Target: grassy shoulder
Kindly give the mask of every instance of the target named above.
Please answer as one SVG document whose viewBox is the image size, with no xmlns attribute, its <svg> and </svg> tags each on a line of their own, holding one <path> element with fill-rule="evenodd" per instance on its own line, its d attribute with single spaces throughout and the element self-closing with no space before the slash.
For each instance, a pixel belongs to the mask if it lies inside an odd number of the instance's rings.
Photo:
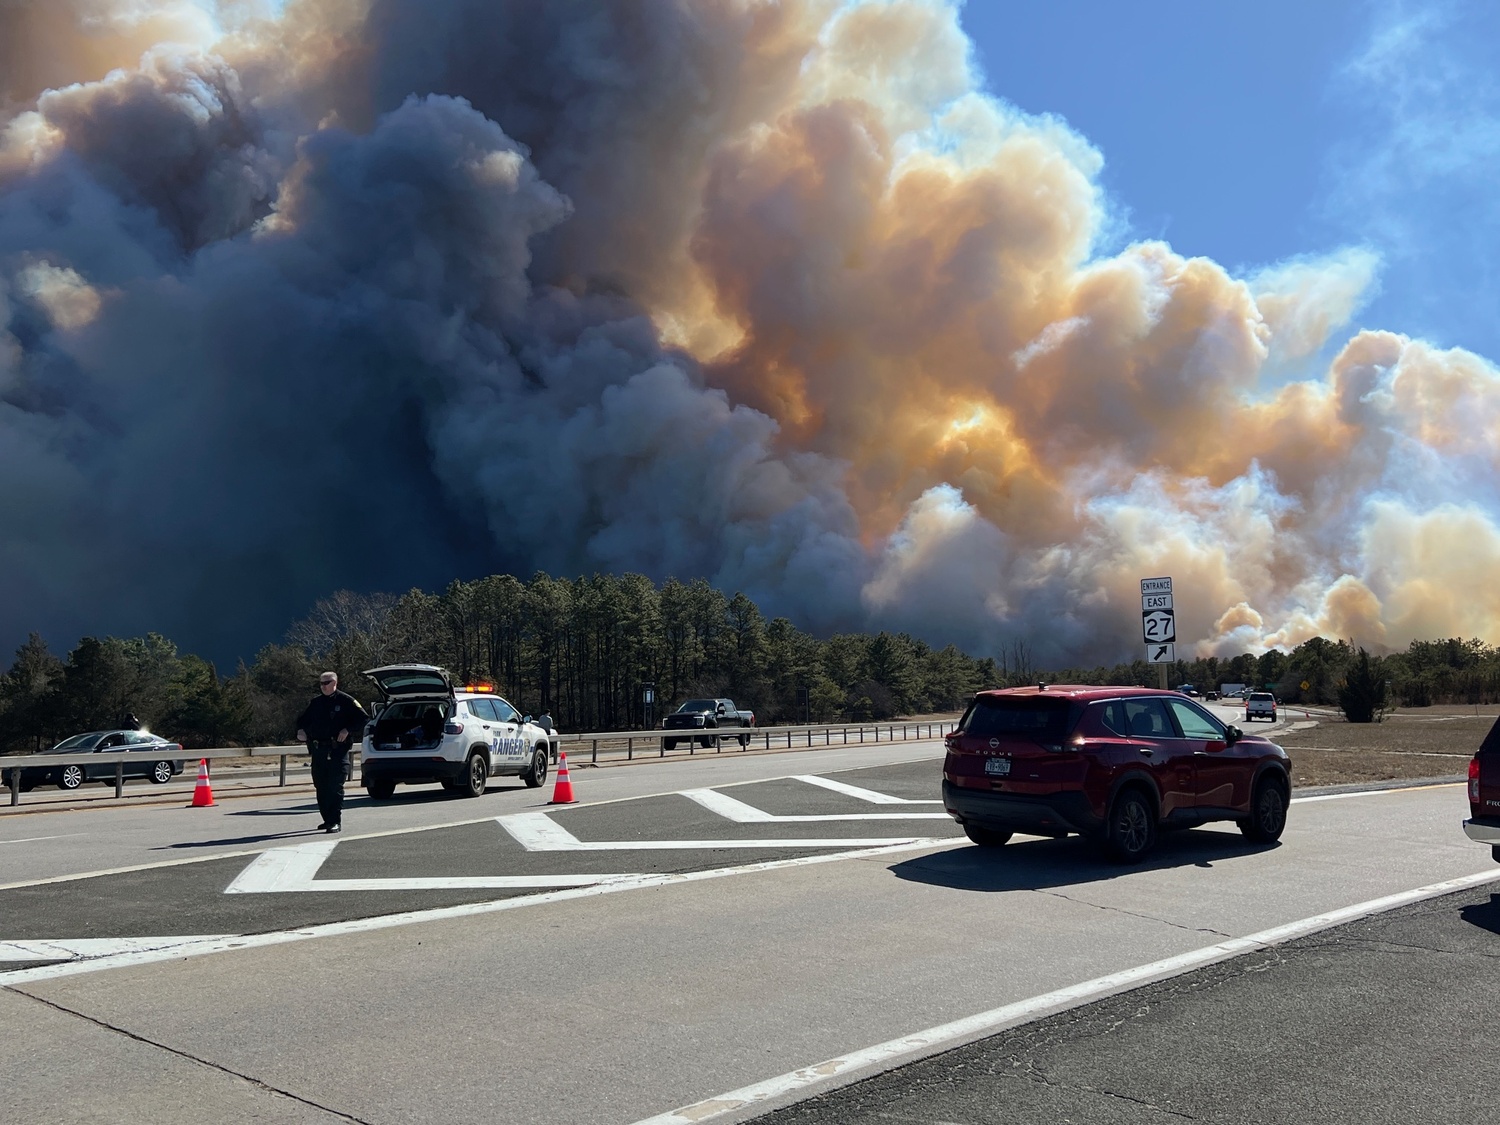
<svg viewBox="0 0 1500 1125">
<path fill-rule="evenodd" d="M 1469 760 L 1500 714 L 1500 707 L 1490 706 L 1439 706 L 1394 712 L 1379 723 L 1350 724 L 1336 711 L 1310 708 L 1303 720 L 1301 708 L 1286 710 L 1292 728 L 1276 730 L 1270 736 L 1292 756 L 1294 785 L 1300 787 L 1463 776 Z"/>
</svg>

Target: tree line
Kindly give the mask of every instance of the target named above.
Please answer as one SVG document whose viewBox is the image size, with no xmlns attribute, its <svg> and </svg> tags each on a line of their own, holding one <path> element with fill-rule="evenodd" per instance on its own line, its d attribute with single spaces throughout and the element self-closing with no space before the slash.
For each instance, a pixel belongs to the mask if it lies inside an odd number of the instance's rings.
<svg viewBox="0 0 1500 1125">
<path fill-rule="evenodd" d="M 937 649 L 904 633 L 809 635 L 781 617 L 768 620 L 746 594 L 725 595 L 702 579 L 661 583 L 634 574 L 563 578 L 537 573 L 527 582 L 506 574 L 452 584 L 441 593 L 361 594 L 341 590 L 318 602 L 307 616 L 229 675 L 156 633 L 139 638 L 84 637 L 63 659 L 33 633 L 0 680 L 0 753 L 42 749 L 78 731 L 116 727 L 131 712 L 150 729 L 190 747 L 285 744 L 321 670 L 338 671 L 342 687 L 368 703 L 379 695 L 361 671 L 390 663 L 432 663 L 449 669 L 461 683 L 483 680 L 531 715 L 549 714 L 560 731 L 644 728 L 647 721 L 646 688 L 652 686 L 652 722 L 687 697 L 728 696 L 756 713 L 759 724 L 868 720 L 960 709 L 979 688 L 1047 682 L 1155 685 L 1157 668 L 1140 660 L 1106 667 L 1039 669 L 1023 638 L 990 655 L 975 658 L 951 645 Z M 1168 686 L 1238 683 L 1273 690 L 1284 702 L 1342 703 L 1351 691 L 1377 697 L 1373 706 L 1500 701 L 1500 651 L 1478 640 L 1418 641 L 1402 653 L 1373 657 L 1349 642 L 1317 637 L 1291 650 L 1177 662 L 1169 667 Z"/>
</svg>

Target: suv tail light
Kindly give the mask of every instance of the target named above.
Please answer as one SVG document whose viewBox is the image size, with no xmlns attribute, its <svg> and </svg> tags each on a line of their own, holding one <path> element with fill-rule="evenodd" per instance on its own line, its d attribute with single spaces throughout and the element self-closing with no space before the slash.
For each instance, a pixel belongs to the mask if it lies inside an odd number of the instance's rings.
<svg viewBox="0 0 1500 1125">
<path fill-rule="evenodd" d="M 1479 798 L 1480 763 L 1477 756 L 1471 759 L 1468 769 L 1468 798 L 1471 803 L 1478 804 Z"/>
<path fill-rule="evenodd" d="M 462 723 L 456 722 L 449 722 L 444 725 L 443 731 L 447 735 L 458 735 L 463 733 L 464 727 Z"/>
</svg>

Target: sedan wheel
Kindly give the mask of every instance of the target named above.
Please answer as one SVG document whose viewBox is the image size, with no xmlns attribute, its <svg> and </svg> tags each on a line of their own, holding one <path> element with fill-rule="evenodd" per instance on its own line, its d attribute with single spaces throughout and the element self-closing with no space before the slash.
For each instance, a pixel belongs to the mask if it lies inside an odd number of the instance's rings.
<svg viewBox="0 0 1500 1125">
<path fill-rule="evenodd" d="M 1136 863 L 1154 846 L 1156 834 L 1154 809 L 1148 799 L 1137 789 L 1129 789 L 1118 797 L 1110 815 L 1106 830 L 1106 844 L 1113 857 L 1121 863 Z"/>
<path fill-rule="evenodd" d="M 1251 816 L 1236 823 L 1243 835 L 1252 842 L 1265 844 L 1277 841 L 1284 830 L 1289 799 L 1285 789 L 1277 780 L 1267 777 L 1257 784 L 1251 806 Z"/>
<path fill-rule="evenodd" d="M 171 780 L 173 773 L 171 762 L 161 761 L 153 764 L 150 775 L 150 780 L 157 784 L 166 784 Z"/>
<path fill-rule="evenodd" d="M 532 764 L 529 770 L 522 774 L 522 779 L 527 786 L 533 788 L 542 786 L 545 782 L 548 770 L 548 754 L 546 748 L 537 748 L 534 752 Z"/>
<path fill-rule="evenodd" d="M 80 787 L 85 779 L 83 767 L 71 764 L 64 767 L 59 776 L 58 783 L 59 788 L 66 790 L 75 790 Z"/>
</svg>

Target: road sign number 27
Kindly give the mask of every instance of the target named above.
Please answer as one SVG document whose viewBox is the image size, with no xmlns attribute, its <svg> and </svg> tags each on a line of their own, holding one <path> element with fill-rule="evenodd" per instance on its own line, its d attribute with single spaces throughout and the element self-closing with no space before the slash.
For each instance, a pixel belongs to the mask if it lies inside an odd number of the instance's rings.
<svg viewBox="0 0 1500 1125">
<path fill-rule="evenodd" d="M 1144 640 L 1149 643 L 1175 642 L 1175 616 L 1171 610 L 1150 610 L 1143 613 L 1143 628 Z"/>
</svg>

